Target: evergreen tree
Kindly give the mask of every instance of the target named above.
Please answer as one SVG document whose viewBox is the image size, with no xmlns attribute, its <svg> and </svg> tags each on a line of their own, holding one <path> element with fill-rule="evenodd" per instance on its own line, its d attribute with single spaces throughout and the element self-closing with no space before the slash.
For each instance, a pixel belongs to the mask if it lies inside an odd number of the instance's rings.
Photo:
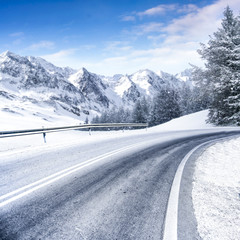
<svg viewBox="0 0 240 240">
<path fill-rule="evenodd" d="M 149 105 L 145 97 L 138 99 L 133 108 L 132 115 L 132 121 L 136 123 L 147 123 L 149 118 L 149 109 L 148 105 Z"/>
<path fill-rule="evenodd" d="M 140 100 L 137 100 L 137 101 L 134 106 L 132 113 L 132 118 L 134 123 L 140 123 L 144 122 L 145 118 L 144 120 L 144 115 L 142 109 L 141 103 Z"/>
<path fill-rule="evenodd" d="M 233 124 L 240 125 L 240 22 L 239 17 L 235 17 L 231 9 L 227 7 L 224 12 L 224 17 L 222 21 L 222 27 L 216 31 L 210 39 L 207 45 L 201 43 L 202 49 L 198 51 L 202 58 L 206 60 L 205 68 L 204 70 L 198 69 L 198 83 L 201 83 L 205 90 L 207 92 L 212 95 L 212 101 L 210 105 L 209 121 L 218 125 Z"/>
<path fill-rule="evenodd" d="M 149 121 L 149 110 L 150 112 L 149 107 L 149 105 L 150 99 L 147 100 L 145 97 L 141 98 L 140 103 L 141 101 L 141 103 L 143 118 L 143 123 L 148 123 Z"/>
<path fill-rule="evenodd" d="M 133 121 L 132 116 L 132 112 L 128 109 L 127 108 L 124 112 L 123 122 L 128 123 L 132 123 Z"/>
<path fill-rule="evenodd" d="M 181 97 L 179 99 L 179 107 L 180 105 L 182 115 L 185 115 L 193 112 L 193 102 L 191 100 L 193 95 L 193 91 L 185 82 L 183 86 L 183 88 L 179 91 L 181 91 L 180 94 Z"/>
<path fill-rule="evenodd" d="M 150 122 L 150 125 L 154 125 L 161 124 L 175 118 L 179 117 L 181 114 L 180 108 L 178 102 L 179 102 L 179 98 L 177 93 L 173 90 L 167 89 L 162 89 L 156 97 L 154 98 L 152 106 Z"/>
</svg>

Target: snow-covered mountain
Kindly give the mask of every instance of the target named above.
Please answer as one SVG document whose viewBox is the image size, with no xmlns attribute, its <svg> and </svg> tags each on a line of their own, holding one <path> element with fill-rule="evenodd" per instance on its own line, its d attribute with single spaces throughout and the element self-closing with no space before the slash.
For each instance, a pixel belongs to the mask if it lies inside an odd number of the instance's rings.
<svg viewBox="0 0 240 240">
<path fill-rule="evenodd" d="M 88 117 L 101 113 L 103 109 L 122 106 L 131 108 L 136 100 L 140 97 L 153 97 L 160 89 L 168 87 L 175 89 L 182 89 L 185 80 L 182 75 L 178 77 L 163 72 L 155 73 L 149 70 L 141 70 L 131 75 L 115 75 L 111 77 L 102 76 L 89 72 L 84 68 L 77 71 L 68 67 L 65 68 L 57 67 L 43 59 L 38 57 L 23 57 L 8 51 L 0 54 L 0 112 L 6 112 L 17 115 L 25 115 L 26 111 L 30 115 L 34 115 L 49 121 L 54 121 L 53 116 L 65 115 L 80 121 L 84 121 Z"/>
<path fill-rule="evenodd" d="M 194 70 L 190 69 L 187 69 L 182 72 L 175 75 L 176 78 L 181 80 L 185 82 L 187 82 L 191 80 L 192 72 Z"/>
</svg>

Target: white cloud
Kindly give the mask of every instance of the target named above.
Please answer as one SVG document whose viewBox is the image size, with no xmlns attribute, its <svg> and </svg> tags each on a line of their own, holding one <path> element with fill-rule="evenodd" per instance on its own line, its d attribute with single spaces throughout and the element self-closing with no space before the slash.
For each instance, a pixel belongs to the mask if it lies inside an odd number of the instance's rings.
<svg viewBox="0 0 240 240">
<path fill-rule="evenodd" d="M 128 51 L 133 48 L 131 47 L 133 46 L 130 46 L 128 41 L 108 41 L 110 42 L 106 42 L 106 46 L 103 50 L 107 52 L 110 52 L 116 54 L 120 53 L 124 51 Z"/>
<path fill-rule="evenodd" d="M 129 33 L 135 35 L 141 35 L 148 34 L 154 32 L 162 32 L 162 30 L 163 24 L 158 22 L 149 22 L 151 23 L 147 23 L 139 25 L 134 27 L 132 31 L 128 32 Z"/>
<path fill-rule="evenodd" d="M 85 44 L 87 45 L 82 45 L 78 48 L 80 49 L 87 50 L 91 50 L 96 48 L 96 45 L 92 44 Z"/>
<path fill-rule="evenodd" d="M 8 35 L 11 37 L 20 37 L 24 36 L 24 33 L 22 32 L 15 32 Z"/>
<path fill-rule="evenodd" d="M 149 69 L 155 71 L 161 70 L 170 73 L 175 74 L 184 70 L 185 69 L 190 67 L 189 63 L 197 65 L 201 65 L 201 60 L 196 51 L 191 49 L 195 46 L 188 46 L 195 43 L 189 43 L 180 45 L 175 48 L 169 47 L 161 47 L 144 50 L 133 49 L 129 52 L 125 52 L 121 55 L 116 57 L 110 55 L 106 57 L 100 61 L 82 62 L 78 61 L 78 68 L 82 66 L 86 67 L 89 71 L 94 72 L 98 74 L 108 75 L 112 75 L 120 73 L 123 74 L 131 74 L 141 69 Z"/>
<path fill-rule="evenodd" d="M 148 68 L 155 70 L 160 69 L 172 73 L 176 73 L 189 67 L 189 63 L 202 66 L 203 62 L 197 52 L 200 47 L 200 42 L 206 43 L 209 39 L 209 35 L 211 35 L 220 27 L 224 9 L 228 5 L 233 9 L 239 9 L 238 0 L 221 0 L 202 8 L 197 8 L 193 5 L 185 5 L 185 9 L 181 7 L 181 11 L 189 12 L 186 15 L 173 19 L 170 23 L 166 25 L 156 22 L 152 26 L 152 23 L 138 26 L 137 30 L 140 33 L 148 35 L 147 39 L 151 41 L 152 45 L 146 50 L 136 50 L 131 52 L 131 54 L 126 57 L 128 60 L 128 67 L 135 62 L 137 58 L 144 59 L 141 65 L 139 60 L 139 67 Z"/>
<path fill-rule="evenodd" d="M 148 16 L 152 16 L 163 15 L 167 13 L 167 12 L 176 11 L 179 13 L 184 13 L 195 12 L 198 8 L 196 5 L 192 4 L 181 5 L 179 4 L 162 4 L 157 6 L 146 10 L 142 12 L 137 12 L 139 13 L 135 14 L 141 17 Z"/>
<path fill-rule="evenodd" d="M 58 66 L 64 67 L 68 66 L 72 67 L 76 67 L 76 59 L 74 59 L 74 55 L 78 49 L 64 49 L 66 50 L 61 50 L 52 54 L 44 55 L 41 56 L 41 57 L 50 62 Z M 79 67 L 80 69 L 80 66 Z"/>
<path fill-rule="evenodd" d="M 74 54 L 76 50 L 74 49 L 69 49 L 65 50 L 62 50 L 52 54 L 46 55 L 45 56 L 45 57 L 54 58 L 59 58 L 69 56 L 73 54 L 73 52 Z"/>
<path fill-rule="evenodd" d="M 15 32 L 8 35 L 13 38 L 12 45 L 15 45 L 16 46 L 21 44 L 24 38 L 24 33 L 22 32 Z"/>
<path fill-rule="evenodd" d="M 221 25 L 223 14 L 224 9 L 228 5 L 234 9 L 239 9 L 238 5 L 240 1 L 236 0 L 222 0 L 197 10 L 196 14 L 190 13 L 184 16 L 177 19 L 172 20 L 172 22 L 168 25 L 161 29 L 167 36 L 165 39 L 165 44 L 177 44 L 183 42 L 194 41 L 198 43 L 201 42 L 205 42 L 209 40 L 209 35 L 212 35 Z"/>
<path fill-rule="evenodd" d="M 123 16 L 121 17 L 121 21 L 135 21 L 136 20 L 135 16 L 134 16 L 128 15 L 130 16 Z"/>
<path fill-rule="evenodd" d="M 35 43 L 26 48 L 29 50 L 33 50 L 46 49 L 53 49 L 55 45 L 55 43 L 50 41 L 41 41 L 37 43 Z"/>
<path fill-rule="evenodd" d="M 142 12 L 137 13 L 137 15 L 141 17 L 146 16 L 152 16 L 165 14 L 167 11 L 171 11 L 176 10 L 177 6 L 176 4 L 161 4 L 163 5 L 159 5 L 155 7 L 148 9 Z"/>
<path fill-rule="evenodd" d="M 203 66 L 203 62 L 196 50 L 200 48 L 200 42 L 207 42 L 209 39 L 209 35 L 212 35 L 221 25 L 221 21 L 225 7 L 229 5 L 237 15 L 239 8 L 239 0 L 220 0 L 212 4 L 201 8 L 197 8 L 193 5 L 185 5 L 185 8 L 181 8 L 182 13 L 185 12 L 185 14 L 172 20 L 169 24 L 163 26 L 163 23 L 155 22 L 140 25 L 134 28 L 130 33 L 137 36 L 145 34 L 147 38 L 151 41 L 152 46 L 148 44 L 148 49 L 144 50 L 140 49 L 131 49 L 128 51 L 113 57 L 110 56 L 94 67 L 103 75 L 107 71 L 112 74 L 117 73 L 132 73 L 143 68 L 148 68 L 155 71 L 162 70 L 174 74 L 190 67 L 189 63 L 200 66 Z M 155 12 L 152 10 L 152 15 L 157 13 L 157 8 Z"/>
<path fill-rule="evenodd" d="M 178 10 L 176 11 L 180 13 L 186 13 L 195 12 L 199 9 L 198 8 L 196 5 L 192 4 L 186 4 L 188 5 L 179 6 Z"/>
<path fill-rule="evenodd" d="M 105 48 L 102 48 L 102 55 L 105 59 L 99 60 L 100 56 L 98 53 L 98 60 L 93 58 L 86 61 L 83 57 L 76 53 L 77 49 L 71 49 L 63 50 L 53 54 L 49 55 L 43 57 L 59 66 L 69 66 L 77 68 L 85 67 L 90 71 L 100 74 L 109 75 L 120 73 L 126 73 L 130 74 L 139 70 L 148 68 L 154 71 L 160 70 L 174 74 L 182 71 L 190 67 L 189 63 L 200 66 L 202 66 L 203 62 L 198 54 L 196 50 L 200 48 L 199 42 L 208 42 L 209 36 L 213 34 L 221 24 L 222 14 L 227 4 L 237 15 L 239 8 L 239 0 L 220 0 L 210 5 L 200 8 L 196 8 L 195 5 L 185 5 L 185 8 L 177 8 L 182 11 L 180 17 L 174 19 L 169 23 L 152 22 L 139 25 L 133 29 L 129 30 L 126 41 L 119 41 L 121 40 L 106 42 Z M 145 36 L 149 41 L 142 47 L 134 48 L 135 40 L 131 43 L 131 35 L 142 40 Z M 153 16 L 158 13 L 156 8 L 155 11 L 149 11 L 147 16 Z M 158 10 L 160 15 L 160 8 Z"/>
</svg>

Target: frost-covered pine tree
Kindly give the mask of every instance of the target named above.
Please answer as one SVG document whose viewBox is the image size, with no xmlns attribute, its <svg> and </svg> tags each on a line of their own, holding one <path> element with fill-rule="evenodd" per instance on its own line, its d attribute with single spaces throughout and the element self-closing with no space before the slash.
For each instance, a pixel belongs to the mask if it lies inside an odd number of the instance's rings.
<svg viewBox="0 0 240 240">
<path fill-rule="evenodd" d="M 233 124 L 240 125 L 240 21 L 239 17 L 235 17 L 231 9 L 227 7 L 224 12 L 224 17 L 222 20 L 222 26 L 212 36 L 207 44 L 201 44 L 202 49 L 198 51 L 201 56 L 206 62 L 204 70 L 198 70 L 199 72 L 198 76 L 201 83 L 210 94 L 212 94 L 213 99 L 210 105 L 209 121 L 217 125 L 222 125 Z"/>
<path fill-rule="evenodd" d="M 149 118 L 149 104 L 145 97 L 138 99 L 133 108 L 132 113 L 132 121 L 136 123 L 147 123 Z"/>
<path fill-rule="evenodd" d="M 180 96 L 179 103 L 181 110 L 182 115 L 185 115 L 193 112 L 193 108 L 192 106 L 193 102 L 189 100 L 192 98 L 193 92 L 193 91 L 188 84 L 184 83 L 183 82 L 183 86 L 181 90 L 180 88 Z"/>
<path fill-rule="evenodd" d="M 132 118 L 134 123 L 140 123 L 144 122 L 145 118 L 144 120 L 144 114 L 142 108 L 140 98 L 135 104 L 133 108 L 132 114 Z"/>
<path fill-rule="evenodd" d="M 179 97 L 176 91 L 175 91 L 171 89 L 163 89 L 154 97 L 150 116 L 150 125 L 155 125 L 163 123 L 175 118 L 179 117 L 181 114 L 179 103 Z"/>
<path fill-rule="evenodd" d="M 143 122 L 146 123 L 149 121 L 149 104 L 150 100 L 149 98 L 147 99 L 144 97 L 143 96 L 140 100 L 142 110 L 143 118 Z"/>
</svg>

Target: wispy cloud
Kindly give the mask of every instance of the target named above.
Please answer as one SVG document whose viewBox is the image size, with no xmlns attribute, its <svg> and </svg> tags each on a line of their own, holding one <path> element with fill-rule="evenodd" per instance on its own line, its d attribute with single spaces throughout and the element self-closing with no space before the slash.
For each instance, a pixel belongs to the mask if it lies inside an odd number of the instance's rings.
<svg viewBox="0 0 240 240">
<path fill-rule="evenodd" d="M 35 43 L 26 48 L 29 50 L 33 50 L 46 49 L 53 49 L 55 45 L 55 43 L 50 41 L 41 41 L 37 43 Z"/>
<path fill-rule="evenodd" d="M 121 21 L 132 22 L 130 21 L 135 21 L 136 19 L 136 17 L 132 15 L 127 15 L 129 16 L 121 16 Z"/>
<path fill-rule="evenodd" d="M 43 55 L 41 57 L 52 63 L 57 65 L 58 66 L 66 67 L 67 65 L 70 66 L 75 67 L 76 65 L 75 53 L 80 49 L 70 48 L 72 49 L 67 49 L 61 50 L 57 52 L 51 54 Z"/>
<path fill-rule="evenodd" d="M 91 50 L 96 48 L 96 45 L 92 44 L 85 44 L 87 45 L 82 45 L 78 48 L 80 49 L 87 50 Z"/>
<path fill-rule="evenodd" d="M 122 32 L 128 35 L 133 37 L 133 39 L 139 36 L 140 36 L 152 33 L 157 33 L 162 32 L 162 27 L 165 26 L 161 23 L 157 22 L 151 22 L 147 23 L 136 25 L 129 30 L 126 29 Z"/>
<path fill-rule="evenodd" d="M 128 51 L 133 48 L 132 47 L 129 43 L 128 41 L 108 41 L 110 42 L 106 42 L 106 48 L 105 46 L 104 51 L 107 51 L 112 52 L 116 54 L 120 52 L 127 51 Z"/>
<path fill-rule="evenodd" d="M 159 43 L 171 44 L 192 41 L 198 42 L 205 42 L 212 33 L 217 30 L 221 23 L 222 15 L 224 8 L 228 5 L 234 9 L 239 9 L 238 2 L 239 0 L 220 0 L 210 5 L 208 5 L 202 8 L 199 8 L 195 5 L 191 4 L 179 6 L 176 10 L 176 12 L 181 12 L 181 14 L 172 19 L 170 22 L 158 21 L 141 24 L 136 25 L 129 30 L 124 29 L 124 32 L 136 37 L 140 36 L 145 35 L 147 39 L 152 41 L 155 47 L 159 41 Z M 165 9 L 174 9 L 175 5 L 170 4 L 168 8 L 164 4 L 164 8 L 160 5 L 142 12 L 142 16 L 147 14 L 152 16 L 161 12 Z"/>
<path fill-rule="evenodd" d="M 13 39 L 12 44 L 13 45 L 15 46 L 20 45 L 23 41 L 25 37 L 24 36 L 24 32 L 15 32 L 8 35 Z"/>
<path fill-rule="evenodd" d="M 184 14 L 192 12 L 196 12 L 198 9 L 198 7 L 196 5 L 192 4 L 187 4 L 183 5 L 177 4 L 162 4 L 157 6 L 146 10 L 141 12 L 131 12 L 133 13 L 129 15 L 125 15 L 120 17 L 121 21 L 135 21 L 140 18 L 141 19 L 144 17 L 152 17 L 166 14 L 166 13 L 175 11 L 175 12 Z"/>
<path fill-rule="evenodd" d="M 228 4 L 238 15 L 239 5 L 239 0 L 217 0 L 213 3 L 201 8 L 193 4 L 180 5 L 180 4 L 159 5 L 153 8 L 146 9 L 141 12 L 133 12 L 119 18 L 123 21 L 128 21 L 130 24 L 124 23 L 125 31 L 118 37 L 116 41 L 107 41 L 103 43 L 96 43 L 100 46 L 88 45 L 77 46 L 78 49 L 74 48 L 64 49 L 41 57 L 59 66 L 70 66 L 76 68 L 85 67 L 89 70 L 101 74 L 132 73 L 140 69 L 147 68 L 155 71 L 162 70 L 174 74 L 188 68 L 190 63 L 200 66 L 203 64 L 196 50 L 200 47 L 199 43 L 209 41 L 209 35 L 212 35 L 221 24 L 222 14 L 225 8 Z M 43 41 L 32 45 L 33 48 L 42 47 L 54 47 L 54 45 L 48 45 Z M 166 13 L 169 13 L 167 22 L 164 18 Z M 94 49 L 94 54 L 89 54 L 91 49 Z"/>
<path fill-rule="evenodd" d="M 231 0 L 227 1 L 225 0 L 221 0 L 213 4 L 209 5 L 197 10 L 194 14 L 192 13 L 185 14 L 185 15 L 178 18 L 174 19 L 167 25 L 162 28 L 163 33 L 165 33 L 167 37 L 166 38 L 166 43 L 189 42 L 187 41 L 204 42 L 209 39 L 209 35 L 211 35 L 220 27 L 223 15 L 222 13 L 227 5 L 233 6 L 233 9 L 237 9 L 239 2 L 238 0 Z M 173 41 L 174 38 L 177 41 Z"/>
<path fill-rule="evenodd" d="M 163 25 L 162 23 L 156 22 L 149 22 L 151 23 L 146 23 L 138 26 L 136 29 L 138 29 L 140 34 L 142 34 L 154 32 L 159 32 L 163 31 L 161 30 Z"/>
<path fill-rule="evenodd" d="M 151 16 L 160 15 L 164 14 L 169 11 L 173 11 L 177 9 L 177 4 L 163 4 L 159 5 L 155 7 L 148 9 L 142 12 L 138 12 L 137 15 L 141 17 L 146 16 Z"/>
<path fill-rule="evenodd" d="M 55 53 L 42 56 L 44 59 L 44 57 L 49 58 L 60 58 L 70 56 L 76 52 L 76 49 L 67 49 L 65 50 L 61 50 Z"/>
<path fill-rule="evenodd" d="M 111 57 L 111 56 L 105 58 L 103 61 L 90 65 L 89 66 L 94 71 L 101 74 L 106 74 L 106 68 L 107 70 L 107 74 L 111 74 L 111 75 L 119 73 L 126 74 L 131 74 L 141 69 L 150 69 L 156 71 L 156 72 L 160 70 L 174 74 L 179 72 L 189 67 L 188 63 L 190 62 L 197 65 L 199 64 L 201 60 L 197 55 L 197 51 L 189 50 L 187 45 L 182 45 L 181 48 L 175 48 L 165 47 L 153 48 L 145 50 L 132 49 L 131 51 L 125 53 L 120 56 Z M 193 58 L 196 61 L 192 61 Z"/>
<path fill-rule="evenodd" d="M 24 32 L 15 32 L 8 35 L 11 37 L 20 37 L 24 36 Z"/>
<path fill-rule="evenodd" d="M 114 69 L 115 73 L 120 72 L 122 68 L 127 72 L 131 73 L 141 68 L 149 68 L 155 71 L 162 70 L 173 74 L 181 71 L 186 68 L 190 67 L 189 63 L 201 66 L 204 64 L 196 50 L 200 48 L 200 42 L 206 43 L 209 39 L 209 35 L 212 35 L 221 25 L 223 14 L 223 12 L 227 5 L 234 10 L 235 14 L 239 14 L 239 0 L 219 0 L 204 7 L 200 8 L 195 5 L 191 4 L 180 6 L 174 10 L 180 15 L 176 15 L 170 22 L 158 22 L 158 21 L 136 25 L 125 32 L 129 35 L 138 38 L 142 40 L 144 36 L 147 40 L 144 51 L 142 47 L 137 48 L 133 48 L 128 51 L 121 54 L 110 56 L 105 59 L 100 66 L 98 65 L 98 69 L 104 69 L 105 65 L 111 64 L 111 69 Z M 168 9 L 160 5 L 155 8 L 149 9 L 140 13 L 136 13 L 135 16 L 144 17 L 148 17 L 155 16 L 166 13 L 166 11 L 172 11 L 175 7 L 171 5 Z"/>
<path fill-rule="evenodd" d="M 195 12 L 199 9 L 196 5 L 192 4 L 186 4 L 188 5 L 183 5 L 178 7 L 177 12 L 180 13 L 188 13 Z"/>
</svg>

